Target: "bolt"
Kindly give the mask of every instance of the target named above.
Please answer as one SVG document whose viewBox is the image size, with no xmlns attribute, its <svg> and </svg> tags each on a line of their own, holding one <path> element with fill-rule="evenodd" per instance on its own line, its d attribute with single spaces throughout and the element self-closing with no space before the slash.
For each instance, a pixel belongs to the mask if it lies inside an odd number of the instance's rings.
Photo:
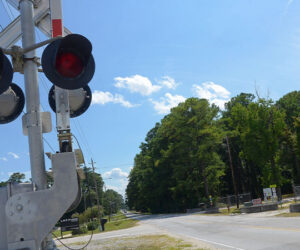
<svg viewBox="0 0 300 250">
<path fill-rule="evenodd" d="M 21 198 L 21 196 L 19 196 L 18 199 L 19 201 Z"/>
<path fill-rule="evenodd" d="M 10 216 L 13 216 L 15 214 L 12 212 L 10 212 Z"/>
<path fill-rule="evenodd" d="M 23 206 L 20 204 L 19 203 L 16 207 L 17 211 L 19 211 L 19 212 L 23 210 Z"/>
</svg>

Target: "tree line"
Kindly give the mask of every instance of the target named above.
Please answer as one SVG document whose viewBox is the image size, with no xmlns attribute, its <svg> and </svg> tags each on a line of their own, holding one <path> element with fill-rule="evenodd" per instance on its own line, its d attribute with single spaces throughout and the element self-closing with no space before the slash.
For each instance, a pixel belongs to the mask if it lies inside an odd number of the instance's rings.
<svg viewBox="0 0 300 250">
<path fill-rule="evenodd" d="M 252 198 L 263 197 L 263 188 L 275 184 L 280 187 L 283 193 L 292 193 L 292 183 L 300 184 L 300 91 L 294 91 L 285 95 L 276 102 L 268 98 L 261 98 L 249 93 L 242 93 L 232 98 L 225 104 L 225 108 L 222 112 L 215 104 L 210 104 L 207 99 L 190 98 L 176 107 L 149 131 L 140 146 L 140 152 L 135 156 L 134 166 L 129 175 L 129 182 L 126 190 L 127 204 L 131 209 L 156 213 L 161 212 L 179 212 L 189 208 L 196 208 L 201 202 L 208 203 L 211 195 L 214 199 L 221 196 L 251 192 Z"/>
</svg>

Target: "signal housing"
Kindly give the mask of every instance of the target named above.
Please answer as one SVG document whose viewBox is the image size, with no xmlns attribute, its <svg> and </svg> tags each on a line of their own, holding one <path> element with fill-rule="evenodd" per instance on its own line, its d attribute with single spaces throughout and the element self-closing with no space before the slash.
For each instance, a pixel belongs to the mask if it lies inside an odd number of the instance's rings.
<svg viewBox="0 0 300 250">
<path fill-rule="evenodd" d="M 13 69 L 10 62 L 6 56 L 4 54 L 1 48 L 0 49 L 0 95 L 7 90 L 12 81 L 13 77 Z"/>
<path fill-rule="evenodd" d="M 25 102 L 25 98 L 22 89 L 17 85 L 13 83 L 11 83 L 8 89 L 0 95 L 0 124 L 5 124 L 11 122 L 17 118 L 20 115 L 24 108 Z"/>
<path fill-rule="evenodd" d="M 90 89 L 88 85 L 87 85 L 80 89 L 67 91 L 69 92 L 70 113 L 70 117 L 73 118 L 77 117 L 84 113 L 89 107 L 91 103 L 92 99 L 92 94 Z M 49 104 L 52 110 L 56 113 L 55 90 L 54 86 L 52 86 L 49 92 L 48 97 Z"/>
<path fill-rule="evenodd" d="M 93 76 L 95 71 L 95 64 L 94 59 L 91 53 L 92 51 L 92 46 L 89 40 L 83 36 L 78 34 L 72 34 L 57 40 L 49 44 L 45 49 L 42 56 L 42 64 L 43 70 L 47 78 L 55 85 L 61 88 L 71 90 L 77 89 L 81 88 L 85 86 L 89 83 Z"/>
</svg>

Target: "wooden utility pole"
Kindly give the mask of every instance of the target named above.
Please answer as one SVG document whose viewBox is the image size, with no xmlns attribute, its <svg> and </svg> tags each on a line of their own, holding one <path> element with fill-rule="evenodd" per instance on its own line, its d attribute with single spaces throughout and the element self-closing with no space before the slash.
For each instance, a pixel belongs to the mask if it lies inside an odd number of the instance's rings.
<svg viewBox="0 0 300 250">
<path fill-rule="evenodd" d="M 234 190 L 236 198 L 237 208 L 239 208 L 239 200 L 238 193 L 237 184 L 235 180 L 235 176 L 234 171 L 232 160 L 230 148 L 229 143 L 229 139 L 227 135 L 226 137 L 227 147 L 228 149 L 229 159 L 231 171 L 233 184 L 234 188 Z"/>
<path fill-rule="evenodd" d="M 96 194 L 97 206 L 98 210 L 99 222 L 99 228 L 101 225 L 101 215 L 100 208 L 99 197 L 97 183 L 95 175 L 95 169 L 94 165 L 95 161 L 94 163 L 93 159 L 91 159 L 91 163 L 90 164 L 92 165 L 93 175 L 94 182 Z"/>
</svg>

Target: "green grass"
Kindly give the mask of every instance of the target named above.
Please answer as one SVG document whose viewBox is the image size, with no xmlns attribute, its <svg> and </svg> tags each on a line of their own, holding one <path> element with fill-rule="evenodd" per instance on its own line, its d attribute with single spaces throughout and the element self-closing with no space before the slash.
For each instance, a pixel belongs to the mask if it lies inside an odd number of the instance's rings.
<svg viewBox="0 0 300 250">
<path fill-rule="evenodd" d="M 60 238 L 61 236 L 61 231 L 60 230 L 56 230 L 52 232 L 56 237 Z M 62 233 L 63 235 L 64 236 L 68 234 L 71 234 L 71 231 L 66 231 Z"/>
<path fill-rule="evenodd" d="M 229 213 L 227 207 L 226 209 L 219 209 L 219 213 L 205 214 L 207 213 L 197 214 L 198 215 L 213 216 L 221 216 L 235 214 L 240 214 L 240 209 L 234 208 L 230 208 Z"/>
<path fill-rule="evenodd" d="M 234 214 L 240 214 L 240 212 L 241 214 L 240 209 L 234 208 L 230 208 L 229 213 L 227 207 L 226 209 L 220 209 L 220 213 L 223 215 Z"/>
<path fill-rule="evenodd" d="M 138 221 L 133 219 L 128 219 L 125 215 L 121 214 L 117 214 L 117 216 L 112 217 L 112 219 L 109 223 L 109 220 L 105 225 L 105 232 L 124 229 L 136 226 L 136 223 L 137 225 Z M 72 237 L 76 237 L 86 235 L 92 234 L 92 233 L 92 231 L 88 231 L 88 233 L 84 234 L 73 235 Z M 60 230 L 57 230 L 52 233 L 55 235 L 55 236 L 60 238 L 61 234 L 60 235 Z M 103 232 L 98 230 L 100 229 L 98 227 L 97 229 L 93 231 L 93 233 L 95 234 L 99 233 L 101 233 Z M 63 235 L 71 234 L 71 231 L 65 231 L 67 232 L 63 232 Z M 108 219 L 107 215 L 106 217 L 103 217 Z"/>
<path fill-rule="evenodd" d="M 282 195 L 282 197 L 283 199 L 288 198 L 294 198 L 295 196 L 295 194 L 291 193 L 293 194 L 286 194 Z"/>
<path fill-rule="evenodd" d="M 123 229 L 129 228 L 135 226 L 138 222 L 137 220 L 129 219 L 125 219 L 127 220 L 112 221 L 105 224 L 105 231 L 111 231 Z"/>
</svg>

